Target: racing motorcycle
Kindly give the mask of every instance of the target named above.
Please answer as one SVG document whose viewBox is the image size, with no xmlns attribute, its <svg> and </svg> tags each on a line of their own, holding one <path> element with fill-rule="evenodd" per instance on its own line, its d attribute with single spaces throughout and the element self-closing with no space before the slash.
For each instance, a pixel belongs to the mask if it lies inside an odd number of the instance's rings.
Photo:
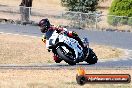
<svg viewBox="0 0 132 88">
<path fill-rule="evenodd" d="M 59 57 L 59 59 L 54 61 L 57 63 L 59 63 L 63 60 L 70 65 L 77 65 L 75 64 L 81 62 L 85 61 L 90 64 L 94 64 L 97 63 L 98 59 L 96 55 L 90 47 L 89 49 L 89 43 L 87 38 L 83 38 L 83 40 L 82 40 L 84 44 L 85 48 L 84 50 L 79 44 L 78 41 L 74 39 L 69 37 L 64 33 L 57 33 L 56 29 L 52 34 L 52 36 L 47 40 L 46 41 L 46 47 L 47 47 L 49 52 L 51 51 L 53 52 L 55 56 Z"/>
</svg>

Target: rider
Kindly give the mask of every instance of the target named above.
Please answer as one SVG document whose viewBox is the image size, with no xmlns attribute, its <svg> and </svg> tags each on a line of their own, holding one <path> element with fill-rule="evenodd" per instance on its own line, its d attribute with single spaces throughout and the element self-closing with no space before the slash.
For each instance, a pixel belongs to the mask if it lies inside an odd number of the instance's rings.
<svg viewBox="0 0 132 88">
<path fill-rule="evenodd" d="M 83 43 L 76 32 L 72 31 L 67 31 L 67 29 L 66 28 L 58 27 L 54 27 L 54 26 L 50 24 L 49 20 L 47 18 L 45 19 L 40 20 L 39 24 L 37 25 L 39 26 L 42 33 L 45 33 L 45 35 L 44 35 L 42 40 L 45 44 L 47 39 L 48 40 L 51 36 L 54 30 L 55 30 L 59 33 L 64 33 L 69 37 L 74 39 L 78 41 L 78 42 L 81 46 L 83 49 L 84 47 Z M 59 58 L 56 56 L 54 56 L 54 60 L 57 60 Z"/>
</svg>

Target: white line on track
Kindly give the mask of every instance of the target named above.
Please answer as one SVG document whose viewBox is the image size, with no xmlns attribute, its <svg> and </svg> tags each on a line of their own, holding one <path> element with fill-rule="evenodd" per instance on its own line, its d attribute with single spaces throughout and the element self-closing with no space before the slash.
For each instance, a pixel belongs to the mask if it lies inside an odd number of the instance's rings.
<svg viewBox="0 0 132 88">
<path fill-rule="evenodd" d="M 9 33 L 4 32 L 0 32 L 0 34 L 4 34 L 11 35 L 19 35 L 27 37 L 37 38 L 41 38 L 42 37 L 28 35 L 19 34 Z"/>
</svg>

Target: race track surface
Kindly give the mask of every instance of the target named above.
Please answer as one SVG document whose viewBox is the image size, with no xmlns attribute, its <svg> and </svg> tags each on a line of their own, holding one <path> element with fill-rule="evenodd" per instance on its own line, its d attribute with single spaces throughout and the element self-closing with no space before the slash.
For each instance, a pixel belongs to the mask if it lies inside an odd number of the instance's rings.
<svg viewBox="0 0 132 88">
<path fill-rule="evenodd" d="M 89 69 L 105 69 L 112 68 L 110 69 L 125 68 L 131 68 L 132 66 L 132 37 L 132 33 L 124 32 L 108 32 L 96 31 L 80 30 L 70 29 L 68 30 L 73 30 L 77 32 L 81 38 L 85 37 L 89 37 L 88 38 L 90 42 L 99 44 L 108 45 L 115 47 L 126 49 L 128 50 L 130 55 L 128 57 L 119 59 L 118 60 L 114 59 L 110 61 L 99 61 L 97 64 L 93 65 L 89 65 L 85 63 L 78 64 L 74 66 L 70 66 L 67 64 L 61 64 L 63 63 L 58 64 L 54 63 L 54 64 L 34 65 L 30 66 L 26 66 L 10 65 L 0 65 L 0 69 L 32 69 L 58 69 L 65 68 L 74 69 L 78 67 L 78 66 L 85 67 Z M 30 25 L 24 26 L 20 25 L 4 24 L 0 24 L 0 33 L 8 33 L 17 34 L 33 36 L 41 37 L 43 35 L 40 31 L 38 27 L 34 26 L 28 26 Z"/>
</svg>

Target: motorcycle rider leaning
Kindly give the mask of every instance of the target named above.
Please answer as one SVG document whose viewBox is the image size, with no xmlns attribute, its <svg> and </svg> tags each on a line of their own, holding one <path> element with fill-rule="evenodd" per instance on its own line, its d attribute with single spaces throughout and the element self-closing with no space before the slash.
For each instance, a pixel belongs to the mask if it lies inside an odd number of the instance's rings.
<svg viewBox="0 0 132 88">
<path fill-rule="evenodd" d="M 54 31 L 55 29 L 57 32 L 58 33 L 64 33 L 69 37 L 74 39 L 78 41 L 78 42 L 84 50 L 84 48 L 85 48 L 82 41 L 81 40 L 76 32 L 72 31 L 67 31 L 67 29 L 65 28 L 60 27 L 56 27 L 52 26 L 47 18 L 45 19 L 40 20 L 39 24 L 38 22 L 38 26 L 39 26 L 42 33 L 46 33 L 45 34 L 42 39 L 42 40 L 45 44 L 47 39 L 48 40 L 52 35 L 52 34 Z M 58 58 L 55 54 L 54 56 L 54 60 L 58 62 L 58 63 L 61 61 L 57 61 L 59 57 Z"/>
</svg>

